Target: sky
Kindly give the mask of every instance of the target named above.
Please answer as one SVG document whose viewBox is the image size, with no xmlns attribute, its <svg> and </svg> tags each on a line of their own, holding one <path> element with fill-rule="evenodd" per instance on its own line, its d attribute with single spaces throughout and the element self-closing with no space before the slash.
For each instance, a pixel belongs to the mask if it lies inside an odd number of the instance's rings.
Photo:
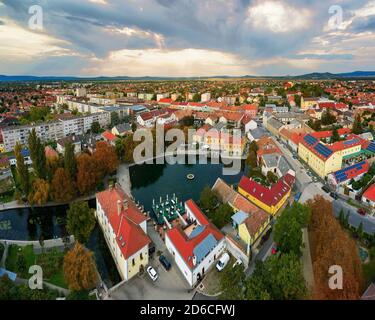
<svg viewBox="0 0 375 320">
<path fill-rule="evenodd" d="M 0 74 L 10 75 L 79 76 L 160 76 L 180 77 L 228 75 L 232 76 L 253 75 L 261 76 L 282 75 L 298 75 L 313 72 L 327 72 L 338 73 L 359 70 L 375 72 L 375 0 L 194 0 L 0 0 Z"/>
</svg>

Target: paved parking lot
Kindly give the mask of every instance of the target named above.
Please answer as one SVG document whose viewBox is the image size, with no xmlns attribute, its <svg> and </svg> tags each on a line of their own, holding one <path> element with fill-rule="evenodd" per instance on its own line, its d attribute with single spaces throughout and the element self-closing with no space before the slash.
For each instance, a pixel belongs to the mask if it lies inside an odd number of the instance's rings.
<svg viewBox="0 0 375 320">
<path fill-rule="evenodd" d="M 153 258 L 150 261 L 149 265 L 152 265 L 160 277 L 154 282 L 152 281 L 146 272 L 142 275 L 138 275 L 129 281 L 116 288 L 111 294 L 111 299 L 122 300 L 192 300 L 195 293 L 194 291 L 190 289 L 186 281 L 180 271 L 167 251 L 165 245 L 150 224 L 148 227 L 148 234 L 156 246 L 156 251 Z M 162 252 L 172 264 L 172 267 L 170 271 L 166 271 L 159 261 L 157 254 L 158 250 Z"/>
</svg>

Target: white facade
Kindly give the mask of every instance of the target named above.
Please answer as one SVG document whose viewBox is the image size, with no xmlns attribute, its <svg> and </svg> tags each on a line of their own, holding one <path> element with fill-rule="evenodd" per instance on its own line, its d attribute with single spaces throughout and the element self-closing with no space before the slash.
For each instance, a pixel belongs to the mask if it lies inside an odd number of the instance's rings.
<svg viewBox="0 0 375 320">
<path fill-rule="evenodd" d="M 86 88 L 76 88 L 75 93 L 76 96 L 79 97 L 85 97 L 87 93 Z"/>
<path fill-rule="evenodd" d="M 258 127 L 257 123 L 253 120 L 250 120 L 249 122 L 245 124 L 245 133 L 247 133 L 252 130 L 256 129 Z"/>
<path fill-rule="evenodd" d="M 208 93 L 203 93 L 201 96 L 201 101 L 202 103 L 209 102 L 211 99 L 211 93 L 207 92 Z"/>
</svg>

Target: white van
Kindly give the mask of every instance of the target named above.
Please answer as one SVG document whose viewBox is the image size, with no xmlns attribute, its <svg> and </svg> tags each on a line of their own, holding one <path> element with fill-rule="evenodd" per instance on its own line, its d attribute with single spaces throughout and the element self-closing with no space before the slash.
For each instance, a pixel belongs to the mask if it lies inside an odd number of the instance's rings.
<svg viewBox="0 0 375 320">
<path fill-rule="evenodd" d="M 226 266 L 230 260 L 230 257 L 228 253 L 224 253 L 221 257 L 216 265 L 216 267 L 219 272 L 223 270 Z"/>
</svg>

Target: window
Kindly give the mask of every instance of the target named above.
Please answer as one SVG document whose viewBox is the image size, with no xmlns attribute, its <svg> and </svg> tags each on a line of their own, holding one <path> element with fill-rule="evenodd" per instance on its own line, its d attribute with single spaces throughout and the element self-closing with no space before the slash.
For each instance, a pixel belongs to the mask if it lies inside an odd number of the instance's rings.
<svg viewBox="0 0 375 320">
<path fill-rule="evenodd" d="M 141 252 L 140 256 L 140 260 L 143 260 L 143 254 Z"/>
<path fill-rule="evenodd" d="M 132 265 L 135 266 L 135 259 L 133 257 L 132 261 Z"/>
</svg>

